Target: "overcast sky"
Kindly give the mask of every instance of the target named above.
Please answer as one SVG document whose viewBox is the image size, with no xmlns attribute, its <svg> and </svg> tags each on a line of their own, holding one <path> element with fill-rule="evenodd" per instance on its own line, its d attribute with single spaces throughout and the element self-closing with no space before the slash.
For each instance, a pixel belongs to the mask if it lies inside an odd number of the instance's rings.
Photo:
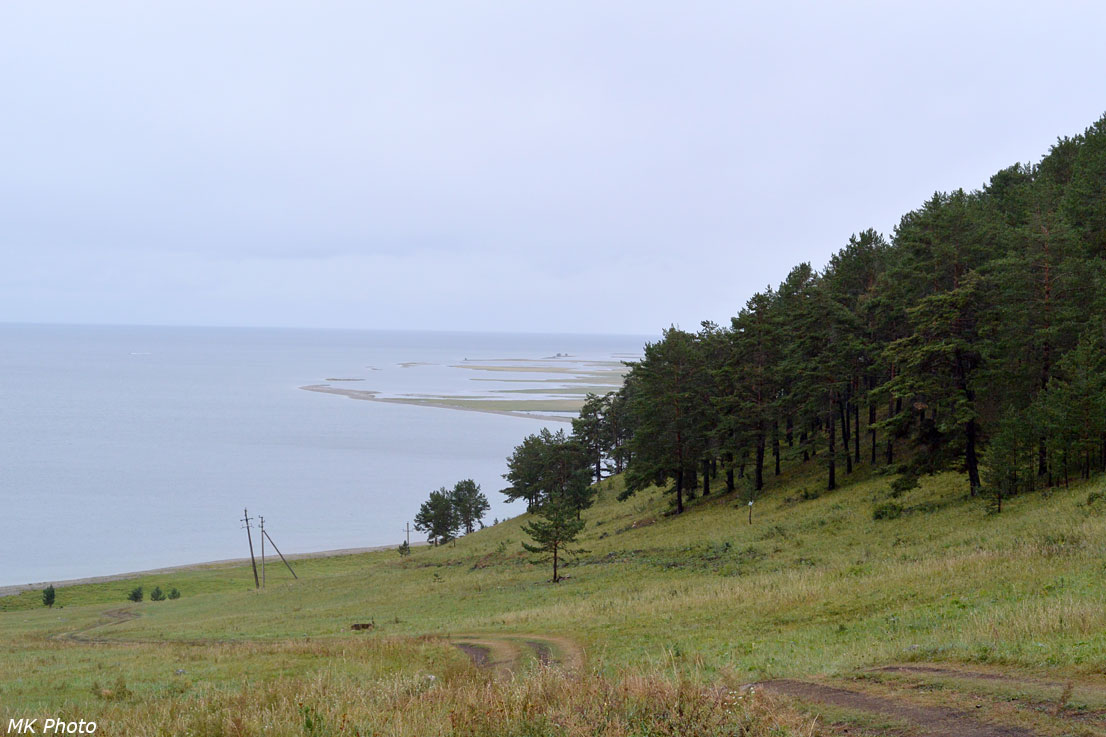
<svg viewBox="0 0 1106 737">
<path fill-rule="evenodd" d="M 780 281 L 792 265 L 808 259 L 819 269 L 852 233 L 871 226 L 889 234 L 901 215 L 938 190 L 979 187 L 1001 166 L 1039 159 L 1058 136 L 1078 134 L 1106 111 L 1106 3 L 942 2 L 473 2 L 81 2 L 7 2 L 0 5 L 0 321 L 239 325 L 654 334 L 672 322 L 693 329 L 705 318 L 725 323 L 755 290 Z"/>
</svg>

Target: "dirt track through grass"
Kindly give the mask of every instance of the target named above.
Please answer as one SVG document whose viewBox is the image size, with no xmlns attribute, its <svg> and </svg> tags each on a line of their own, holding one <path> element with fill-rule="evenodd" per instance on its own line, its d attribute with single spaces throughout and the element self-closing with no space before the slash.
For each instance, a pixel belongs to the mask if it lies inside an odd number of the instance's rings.
<svg viewBox="0 0 1106 737">
<path fill-rule="evenodd" d="M 118 608 L 104 611 L 103 615 L 108 621 L 98 621 L 82 629 L 58 634 L 54 639 L 85 643 L 112 643 L 121 641 L 107 638 L 90 637 L 87 633 L 101 628 L 120 624 L 141 616 L 130 608 Z"/>
<path fill-rule="evenodd" d="M 535 661 L 544 666 L 563 666 L 572 670 L 581 670 L 584 664 L 584 653 L 578 644 L 566 638 L 532 634 L 480 634 L 451 635 L 449 639 L 453 645 L 464 652 L 477 667 L 492 668 L 504 674 L 518 672 L 529 662 Z"/>
<path fill-rule="evenodd" d="M 904 737 L 929 737 L 934 735 L 964 737 L 1044 737 L 1039 733 L 1020 727 L 984 723 L 961 711 L 944 707 L 915 705 L 905 701 L 893 700 L 855 691 L 809 682 L 785 679 L 754 683 L 754 689 L 795 699 L 805 703 L 825 704 L 851 711 L 890 718 L 911 725 L 910 731 L 895 730 Z"/>
</svg>

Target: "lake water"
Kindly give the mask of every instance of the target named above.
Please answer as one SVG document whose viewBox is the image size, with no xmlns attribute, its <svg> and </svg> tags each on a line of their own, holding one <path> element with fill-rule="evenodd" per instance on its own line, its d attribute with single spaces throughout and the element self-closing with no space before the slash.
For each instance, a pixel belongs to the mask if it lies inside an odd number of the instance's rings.
<svg viewBox="0 0 1106 737">
<path fill-rule="evenodd" d="M 537 359 L 561 353 L 600 361 L 640 354 L 644 338 L 632 336 L 479 334 L 251 329 L 0 325 L 0 585 L 67 579 L 248 555 L 241 510 L 265 517 L 267 529 L 284 553 L 400 543 L 404 528 L 430 490 L 470 477 L 480 483 L 492 504 L 488 519 L 517 515 L 523 508 L 501 500 L 506 457 L 523 437 L 544 427 L 568 427 L 556 422 L 467 411 L 361 401 L 298 389 L 333 378 L 360 378 L 356 386 L 390 395 L 487 392 L 489 379 L 455 367 L 466 360 Z"/>
</svg>

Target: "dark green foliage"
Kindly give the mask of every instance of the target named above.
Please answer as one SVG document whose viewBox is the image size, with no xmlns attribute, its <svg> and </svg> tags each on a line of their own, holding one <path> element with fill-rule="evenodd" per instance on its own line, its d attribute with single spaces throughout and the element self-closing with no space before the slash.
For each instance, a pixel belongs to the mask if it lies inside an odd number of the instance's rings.
<svg viewBox="0 0 1106 737">
<path fill-rule="evenodd" d="M 421 505 L 420 509 L 414 520 L 414 529 L 428 533 L 428 541 L 433 545 L 440 545 L 455 539 L 460 528 L 461 522 L 452 498 L 452 493 L 443 487 L 438 490 L 430 492 L 429 499 Z"/>
<path fill-rule="evenodd" d="M 400 556 L 403 557 L 409 556 L 411 553 L 411 548 L 408 542 L 406 540 L 398 546 L 397 551 Z"/>
<path fill-rule="evenodd" d="M 1066 188 L 1062 203 L 1062 211 L 1069 223 L 1079 232 L 1091 255 L 1100 257 L 1106 254 L 1106 116 L 1088 128 L 1081 138 L 1072 168 L 1070 184 Z"/>
<path fill-rule="evenodd" d="M 150 601 L 160 601 L 165 600 L 166 596 L 159 586 L 155 586 L 155 587 L 150 593 Z"/>
<path fill-rule="evenodd" d="M 56 593 L 53 585 L 49 585 L 44 589 L 42 591 L 42 599 L 43 605 L 52 608 L 56 599 Z"/>
<path fill-rule="evenodd" d="M 181 595 L 180 591 L 175 587 L 170 589 L 168 593 L 168 599 L 173 600 L 179 599 Z"/>
<path fill-rule="evenodd" d="M 489 502 L 477 483 L 470 478 L 456 483 L 451 495 L 451 500 L 458 519 L 459 526 L 464 528 L 465 533 L 473 533 L 476 523 L 483 527 L 482 519 L 484 515 L 490 508 Z"/>
<path fill-rule="evenodd" d="M 608 410 L 611 394 L 601 397 L 592 393 L 588 393 L 578 416 L 572 423 L 572 435 L 581 448 L 593 470 L 594 479 L 597 483 L 602 478 L 603 462 L 608 452 L 609 444 L 604 418 Z"/>
<path fill-rule="evenodd" d="M 886 502 L 877 505 L 873 508 L 872 517 L 873 520 L 897 519 L 902 516 L 904 510 L 902 506 L 894 502 Z"/>
<path fill-rule="evenodd" d="M 595 494 L 590 484 L 592 472 L 592 461 L 587 450 L 575 436 L 569 437 L 560 429 L 555 434 L 544 428 L 540 433 L 526 437 L 507 460 L 508 472 L 504 476 L 512 485 L 502 491 L 510 500 L 523 499 L 527 501 L 528 511 L 537 511 L 549 502 L 558 503 L 565 502 L 578 512 L 590 506 Z"/>
<path fill-rule="evenodd" d="M 631 411 L 636 429 L 630 443 L 632 461 L 626 473 L 625 496 L 652 485 L 664 485 L 673 479 L 677 513 L 683 512 L 685 491 L 707 446 L 707 423 L 712 413 L 707 386 L 708 377 L 695 335 L 673 328 L 666 329 L 662 341 L 645 345 L 645 358 L 632 365 L 631 376 L 634 383 Z"/>
<path fill-rule="evenodd" d="M 574 433 L 595 478 L 604 457 L 627 462 L 624 497 L 654 484 L 673 491 L 677 513 L 694 494 L 701 473 L 704 495 L 717 465 L 725 474 L 726 491 L 735 493 L 743 477 L 759 492 L 785 463 L 813 461 L 825 468 L 827 490 L 863 462 L 904 474 L 892 487 L 897 495 L 913 487 L 919 475 L 950 469 L 966 471 L 970 495 L 984 494 L 992 511 L 1000 512 L 1003 499 L 1106 469 L 1106 192 L 1106 116 L 1078 136 L 1060 139 L 1037 165 L 1016 164 L 996 173 L 981 191 L 938 193 L 902 218 L 890 243 L 871 229 L 854 235 L 821 272 L 800 263 L 779 286 L 754 294 L 727 328 L 707 323 L 695 334 L 671 327 L 632 364 L 623 390 L 609 399 L 590 396 Z M 519 480 L 509 491 L 540 505 L 541 489 L 527 484 L 524 463 L 511 468 Z M 625 452 L 615 451 L 602 427 L 617 415 Z"/>
<path fill-rule="evenodd" d="M 562 578 L 559 574 L 560 563 L 567 557 L 584 551 L 570 547 L 583 529 L 585 524 L 578 516 L 577 510 L 567 501 L 562 500 L 545 504 L 537 518 L 522 527 L 523 532 L 533 539 L 534 544 L 523 542 L 522 547 L 529 552 L 540 554 L 535 562 L 552 562 L 553 570 L 552 581 L 557 584 Z"/>
<path fill-rule="evenodd" d="M 1078 344 L 1059 361 L 1045 390 L 1039 394 L 1030 411 L 1060 478 L 1066 482 L 1072 472 L 1078 472 L 1081 477 L 1089 477 L 1092 470 L 1101 469 L 1106 462 L 1106 345 L 1103 328 L 1099 327 L 1088 332 Z"/>
<path fill-rule="evenodd" d="M 907 492 L 917 488 L 919 484 L 919 479 L 917 475 L 911 472 L 907 472 L 900 475 L 892 481 L 890 485 L 891 491 L 891 496 L 896 498 Z"/>
<path fill-rule="evenodd" d="M 142 602 L 144 593 L 142 586 L 138 586 L 133 589 L 128 593 L 127 597 L 129 601 L 136 602 Z"/>
</svg>

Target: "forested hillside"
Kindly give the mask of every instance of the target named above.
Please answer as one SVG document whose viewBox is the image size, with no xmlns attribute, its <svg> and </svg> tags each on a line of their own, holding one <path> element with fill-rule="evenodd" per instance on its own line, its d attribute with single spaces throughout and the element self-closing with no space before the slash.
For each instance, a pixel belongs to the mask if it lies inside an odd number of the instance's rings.
<svg viewBox="0 0 1106 737">
<path fill-rule="evenodd" d="M 1106 467 L 1106 116 L 1080 135 L 1059 139 L 1037 164 L 1017 164 L 996 173 L 981 190 L 938 193 L 902 219 L 889 239 L 870 229 L 853 236 L 820 272 L 807 263 L 796 265 L 778 285 L 753 295 L 726 327 L 704 321 L 698 333 L 671 327 L 632 364 L 623 389 L 603 397 L 590 396 L 570 437 L 530 437 L 511 457 L 508 495 L 535 503 L 573 485 L 563 460 L 565 446 L 576 450 L 576 470 L 589 469 L 593 478 L 625 470 L 627 495 L 654 485 L 670 487 L 678 513 L 689 495 L 710 494 L 712 476 L 723 480 L 726 490 L 747 489 L 751 499 L 788 462 L 813 461 L 822 466 L 829 490 L 862 463 L 902 475 L 895 489 L 911 489 L 919 476 L 953 468 L 965 472 L 970 495 L 983 497 L 996 513 L 1010 495 L 1051 487 Z"/>
</svg>

